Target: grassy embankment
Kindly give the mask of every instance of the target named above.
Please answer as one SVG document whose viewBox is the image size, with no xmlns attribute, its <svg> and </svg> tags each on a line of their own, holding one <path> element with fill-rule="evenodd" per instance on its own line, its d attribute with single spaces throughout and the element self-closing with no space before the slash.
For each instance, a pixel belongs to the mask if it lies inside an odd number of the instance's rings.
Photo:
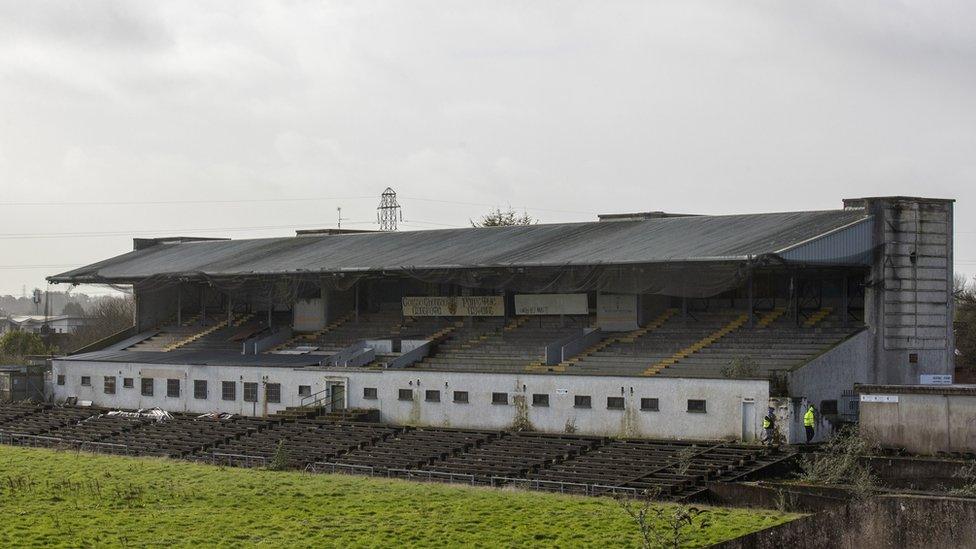
<svg viewBox="0 0 976 549">
<path fill-rule="evenodd" d="M 274 547 L 535 546 L 580 547 L 639 546 L 639 532 L 624 511 L 612 499 L 579 497 L 335 475 L 318 475 L 216 467 L 172 460 L 116 457 L 0 446 L 0 547 L 39 546 L 89 547 L 260 546 Z M 705 545 L 785 522 L 795 517 L 774 512 L 709 508 L 711 527 L 696 534 L 693 546 Z"/>
</svg>

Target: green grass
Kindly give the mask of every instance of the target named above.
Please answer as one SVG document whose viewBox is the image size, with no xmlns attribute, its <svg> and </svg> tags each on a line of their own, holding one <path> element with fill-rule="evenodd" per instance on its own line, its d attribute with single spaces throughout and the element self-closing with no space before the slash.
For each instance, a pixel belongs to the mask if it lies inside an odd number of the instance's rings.
<svg viewBox="0 0 976 549">
<path fill-rule="evenodd" d="M 639 547 L 638 529 L 614 500 L 337 475 L 319 475 L 217 467 L 170 460 L 89 455 L 82 453 L 0 446 L 0 547 L 39 546 L 84 547 L 242 547 L 401 547 L 405 546 L 544 547 Z M 709 508 L 711 527 L 698 533 L 691 546 L 703 546 L 788 521 L 796 516 L 774 512 Z"/>
</svg>

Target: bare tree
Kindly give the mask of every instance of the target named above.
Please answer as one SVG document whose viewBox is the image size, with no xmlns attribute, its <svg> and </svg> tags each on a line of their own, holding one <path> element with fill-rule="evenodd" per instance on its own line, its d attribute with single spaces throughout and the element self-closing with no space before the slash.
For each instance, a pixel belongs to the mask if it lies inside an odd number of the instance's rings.
<svg viewBox="0 0 976 549">
<path fill-rule="evenodd" d="M 134 300 L 130 297 L 109 297 L 97 301 L 88 311 L 86 324 L 78 329 L 73 335 L 70 344 L 72 349 L 80 348 L 131 327 L 134 323 Z"/>
</svg>

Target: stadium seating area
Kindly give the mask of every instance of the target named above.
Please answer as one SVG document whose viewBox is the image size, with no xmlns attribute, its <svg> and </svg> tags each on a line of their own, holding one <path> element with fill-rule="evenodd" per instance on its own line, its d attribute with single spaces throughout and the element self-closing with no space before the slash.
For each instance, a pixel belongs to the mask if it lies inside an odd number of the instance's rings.
<svg viewBox="0 0 976 549">
<path fill-rule="evenodd" d="M 578 374 L 601 375 L 657 375 L 669 377 L 721 378 L 726 367 L 736 359 L 746 359 L 755 365 L 756 377 L 765 377 L 776 371 L 791 369 L 806 362 L 857 332 L 861 327 L 853 325 L 845 327 L 835 315 L 821 313 L 811 317 L 816 322 L 801 322 L 799 326 L 780 309 L 758 314 L 754 325 L 749 327 L 747 317 L 741 310 L 728 309 L 691 313 L 686 319 L 672 309 L 637 331 L 609 337 L 559 366 L 555 370 Z"/>
<path fill-rule="evenodd" d="M 301 469 L 310 463 L 333 460 L 340 455 L 374 443 L 392 434 L 395 429 L 375 424 L 342 423 L 317 420 L 299 420 L 273 424 L 269 428 L 254 432 L 250 436 L 231 439 L 215 446 L 208 451 L 209 456 L 214 457 L 217 462 L 229 464 L 262 464 L 272 459 L 280 443 L 286 450 L 285 455 L 288 466 Z"/>
<path fill-rule="evenodd" d="M 593 324 L 594 318 L 585 316 L 523 316 L 509 321 L 499 318 L 481 320 L 454 332 L 448 339 L 438 346 L 437 352 L 415 366 L 423 369 L 499 372 L 516 372 L 525 370 L 529 365 L 540 363 L 545 357 L 545 346 L 568 336 L 579 334 L 581 330 Z"/>
<path fill-rule="evenodd" d="M 456 475 L 475 483 L 497 485 L 512 484 L 536 489 L 593 494 L 624 490 L 636 493 L 647 489 L 664 498 L 683 499 L 703 491 L 705 481 L 740 479 L 791 456 L 777 449 L 724 442 L 698 443 L 656 440 L 621 440 L 566 434 L 484 431 L 427 427 L 421 428 L 313 419 L 251 418 L 218 418 L 177 415 L 162 421 L 141 417 L 135 418 L 103 415 L 105 411 L 92 408 L 2 403 L 0 407 L 0 443 L 71 447 L 103 452 L 159 456 L 233 465 L 268 465 L 281 445 L 287 466 L 298 469 L 314 464 L 330 470 L 416 478 L 446 479 Z"/>
<path fill-rule="evenodd" d="M 845 325 L 830 307 L 806 313 L 799 324 L 779 308 L 756 313 L 753 326 L 742 309 L 720 308 L 682 315 L 677 309 L 666 309 L 636 331 L 610 334 L 580 354 L 556 366 L 544 365 L 546 346 L 595 324 L 593 316 L 523 316 L 510 319 L 499 317 L 475 317 L 466 321 L 441 317 L 403 317 L 398 309 L 389 309 L 340 317 L 319 332 L 298 334 L 274 349 L 280 351 L 304 347 L 314 354 L 330 355 L 366 339 L 433 339 L 436 344 L 431 355 L 410 367 L 432 370 L 487 372 L 562 372 L 587 375 L 629 375 L 701 378 L 724 377 L 723 370 L 736 359 L 746 359 L 757 378 L 799 366 L 860 330 L 861 325 Z M 204 350 L 239 353 L 243 339 L 259 334 L 267 323 L 265 313 L 235 315 L 229 326 L 226 316 L 215 312 L 203 317 L 199 314 L 186 317 L 182 324 L 170 323 L 151 338 L 130 346 L 127 350 Z M 399 352 L 377 356 L 372 365 L 377 367 L 398 356 Z M 281 325 L 291 322 L 288 313 L 277 313 L 273 323 Z"/>
</svg>

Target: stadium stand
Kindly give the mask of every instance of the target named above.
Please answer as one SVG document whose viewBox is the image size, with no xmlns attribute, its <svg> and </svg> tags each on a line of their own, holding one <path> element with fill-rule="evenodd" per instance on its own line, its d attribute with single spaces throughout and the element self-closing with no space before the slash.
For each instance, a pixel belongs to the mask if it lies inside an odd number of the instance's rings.
<svg viewBox="0 0 976 549">
<path fill-rule="evenodd" d="M 299 420 L 276 424 L 262 430 L 253 432 L 250 436 L 230 439 L 210 449 L 201 456 L 216 463 L 232 465 L 264 465 L 273 458 L 280 443 L 285 451 L 287 466 L 300 469 L 311 463 L 333 460 L 340 455 L 374 443 L 395 433 L 396 429 L 375 424 L 341 423 L 318 420 Z"/>
<path fill-rule="evenodd" d="M 545 346 L 567 336 L 576 334 L 593 323 L 593 317 L 575 315 L 563 317 L 555 316 L 520 317 L 507 322 L 502 319 L 481 319 L 470 327 L 457 330 L 450 338 L 438 347 L 437 352 L 420 363 L 417 367 L 435 370 L 481 371 L 494 372 L 519 372 L 545 358 Z"/>
<path fill-rule="evenodd" d="M 232 438 L 241 437 L 269 426 L 268 420 L 262 419 L 239 417 L 228 419 L 199 418 L 188 415 L 174 415 L 171 420 L 145 422 L 137 428 L 117 433 L 104 438 L 100 442 L 125 446 L 131 454 L 172 457 L 187 457 L 199 451 L 222 443 Z"/>
<path fill-rule="evenodd" d="M 499 436 L 498 432 L 428 428 L 417 428 L 400 431 L 391 436 L 378 441 L 373 445 L 351 451 L 336 460 L 338 464 L 357 466 L 366 466 L 376 469 L 415 469 L 422 468 L 435 460 L 441 459 L 476 446 L 487 440 Z"/>
<path fill-rule="evenodd" d="M 526 432 L 517 432 L 490 439 L 484 443 L 431 464 L 426 470 L 474 475 L 481 483 L 488 483 L 492 477 L 517 477 L 559 461 L 574 457 L 604 442 L 603 438 L 573 436 Z"/>
<path fill-rule="evenodd" d="M 673 499 L 685 499 L 702 490 L 705 480 L 722 480 L 727 477 L 739 477 L 775 463 L 784 457 L 767 448 L 719 442 L 692 443 L 688 442 L 652 440 L 614 440 L 603 446 L 529 475 L 529 478 L 556 483 L 575 483 L 630 488 Z"/>
<path fill-rule="evenodd" d="M 664 499 L 686 499 L 703 491 L 705 482 L 738 480 L 792 456 L 778 449 L 721 442 L 686 442 L 655 440 L 618 440 L 581 435 L 407 427 L 315 419 L 289 420 L 236 417 L 222 419 L 178 414 L 162 422 L 144 417 L 107 416 L 102 409 L 7 403 L 0 406 L 0 442 L 36 446 L 72 446 L 96 452 L 159 456 L 237 466 L 268 466 L 281 445 L 287 468 L 301 469 L 316 464 L 322 470 L 456 481 L 464 477 L 475 483 L 498 485 L 509 484 L 542 490 L 596 494 L 625 490 L 635 493 L 646 489 Z"/>
</svg>

